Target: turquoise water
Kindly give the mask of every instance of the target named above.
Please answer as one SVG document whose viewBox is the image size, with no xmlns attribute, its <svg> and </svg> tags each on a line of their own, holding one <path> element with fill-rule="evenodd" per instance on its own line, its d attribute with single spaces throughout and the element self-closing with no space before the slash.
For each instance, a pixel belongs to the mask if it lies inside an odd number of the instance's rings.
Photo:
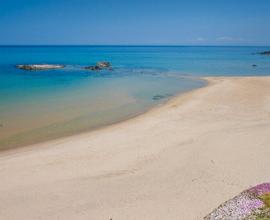
<svg viewBox="0 0 270 220">
<path fill-rule="evenodd" d="M 270 75 L 270 57 L 256 54 L 261 51 L 270 50 L 270 47 L 158 47 L 142 46 L 138 47 L 116 46 L 87 46 L 31 47 L 13 46 L 11 47 L 0 47 L 0 147 L 12 147 L 37 142 L 88 130 L 104 125 L 110 124 L 138 114 L 150 108 L 167 100 L 174 95 L 198 87 L 203 86 L 204 82 L 195 78 L 200 76 L 259 75 Z M 66 64 L 65 68 L 60 70 L 40 71 L 23 71 L 15 68 L 15 64 L 31 64 L 33 63 Z M 82 67 L 104 60 L 112 62 L 113 71 L 106 71 L 94 72 L 83 70 Z M 256 68 L 251 66 L 257 64 Z"/>
</svg>

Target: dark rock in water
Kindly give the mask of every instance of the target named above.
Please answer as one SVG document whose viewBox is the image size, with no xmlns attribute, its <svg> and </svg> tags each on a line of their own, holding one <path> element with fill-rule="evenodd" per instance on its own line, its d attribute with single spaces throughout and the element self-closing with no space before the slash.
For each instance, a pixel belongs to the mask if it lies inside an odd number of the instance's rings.
<svg viewBox="0 0 270 220">
<path fill-rule="evenodd" d="M 252 67 L 257 67 L 257 65 L 255 64 L 253 64 Z"/>
<path fill-rule="evenodd" d="M 270 56 L 270 51 L 264 51 L 259 53 L 261 55 L 266 55 Z"/>
<path fill-rule="evenodd" d="M 112 70 L 111 64 L 110 62 L 106 62 L 105 61 L 101 62 L 96 63 L 96 65 L 92 66 L 88 66 L 83 69 L 85 69 L 89 70 L 96 71 L 104 69 Z"/>
<path fill-rule="evenodd" d="M 204 217 L 205 220 L 223 220 L 227 219 L 248 220 L 263 220 L 270 219 L 270 183 L 264 183 L 248 189 L 244 191 L 235 197 L 222 204 L 211 213 Z"/>
<path fill-rule="evenodd" d="M 164 95 L 156 95 L 152 97 L 152 100 L 158 101 L 158 100 L 166 98 L 172 96 L 171 94 L 166 94 Z"/>
<path fill-rule="evenodd" d="M 45 70 L 56 69 L 60 69 L 65 67 L 65 65 L 61 65 L 45 64 L 31 64 L 27 65 L 17 65 L 15 66 L 19 69 L 26 70 Z"/>
<path fill-rule="evenodd" d="M 99 62 L 95 65 L 97 66 L 101 68 L 101 69 L 106 68 L 110 68 L 111 67 L 111 63 L 110 62 L 102 61 L 103 62 Z"/>
<path fill-rule="evenodd" d="M 97 66 L 86 66 L 85 69 L 88 70 L 96 71 L 101 70 L 101 68 Z"/>
<path fill-rule="evenodd" d="M 159 100 L 165 98 L 165 96 L 161 95 L 155 95 L 155 97 L 154 95 L 152 99 L 156 101 L 157 100 Z"/>
</svg>

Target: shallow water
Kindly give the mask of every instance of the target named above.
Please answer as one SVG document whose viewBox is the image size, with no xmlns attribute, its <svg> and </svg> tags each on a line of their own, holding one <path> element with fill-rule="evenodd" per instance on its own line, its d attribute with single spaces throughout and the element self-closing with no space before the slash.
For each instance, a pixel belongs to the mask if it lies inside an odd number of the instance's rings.
<svg viewBox="0 0 270 220">
<path fill-rule="evenodd" d="M 258 55 L 254 53 L 270 49 L 266 47 L 125 47 L 121 46 L 79 47 L 0 47 L 0 148 L 13 147 L 42 141 L 85 131 L 122 120 L 136 115 L 150 108 L 167 100 L 173 95 L 202 86 L 205 83 L 193 77 L 212 75 L 268 75 L 270 71 L 270 57 Z M 25 71 L 16 69 L 14 65 L 19 64 L 27 64 L 31 63 L 66 64 L 65 68 L 60 70 L 38 71 Z M 82 66 L 91 65 L 100 60 L 110 61 L 113 65 L 113 71 L 106 71 L 94 72 L 83 70 Z M 256 64 L 256 69 L 251 65 Z"/>
</svg>

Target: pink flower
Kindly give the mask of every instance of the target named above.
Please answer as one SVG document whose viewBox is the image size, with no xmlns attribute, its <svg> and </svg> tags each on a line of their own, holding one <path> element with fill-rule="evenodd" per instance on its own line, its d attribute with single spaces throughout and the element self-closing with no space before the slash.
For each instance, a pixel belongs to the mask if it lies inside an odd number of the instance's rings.
<svg viewBox="0 0 270 220">
<path fill-rule="evenodd" d="M 258 185 L 247 190 L 248 192 L 253 193 L 257 196 L 260 196 L 267 193 L 270 193 L 270 183 L 265 183 Z"/>
</svg>

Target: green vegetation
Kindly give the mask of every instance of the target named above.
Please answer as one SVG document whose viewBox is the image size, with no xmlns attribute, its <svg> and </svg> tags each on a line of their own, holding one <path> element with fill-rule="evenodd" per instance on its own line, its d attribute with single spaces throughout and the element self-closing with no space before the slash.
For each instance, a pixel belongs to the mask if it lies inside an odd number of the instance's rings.
<svg viewBox="0 0 270 220">
<path fill-rule="evenodd" d="M 270 193 L 265 193 L 267 194 L 264 194 L 259 197 L 264 203 L 266 207 L 270 208 Z"/>
</svg>

